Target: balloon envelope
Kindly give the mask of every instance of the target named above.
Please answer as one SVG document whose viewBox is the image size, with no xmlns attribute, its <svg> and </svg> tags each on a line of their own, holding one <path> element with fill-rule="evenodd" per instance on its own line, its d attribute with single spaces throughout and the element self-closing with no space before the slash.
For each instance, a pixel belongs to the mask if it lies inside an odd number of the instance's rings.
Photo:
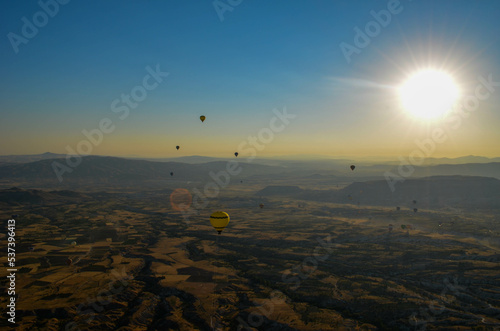
<svg viewBox="0 0 500 331">
<path fill-rule="evenodd" d="M 237 157 L 239 154 L 240 153 L 236 152 L 233 154 Z"/>
<path fill-rule="evenodd" d="M 200 119 L 203 123 L 206 118 L 204 115 L 203 115 L 201 117 L 200 115 Z"/>
<path fill-rule="evenodd" d="M 217 212 L 212 213 L 210 217 L 210 222 L 211 224 L 218 232 L 220 234 L 228 224 L 230 219 L 228 214 L 224 212 L 220 211 L 215 211 Z"/>
<path fill-rule="evenodd" d="M 355 165 L 351 165 L 350 168 L 352 171 L 355 169 Z"/>
<path fill-rule="evenodd" d="M 176 149 L 179 150 L 180 146 L 176 146 Z"/>
</svg>

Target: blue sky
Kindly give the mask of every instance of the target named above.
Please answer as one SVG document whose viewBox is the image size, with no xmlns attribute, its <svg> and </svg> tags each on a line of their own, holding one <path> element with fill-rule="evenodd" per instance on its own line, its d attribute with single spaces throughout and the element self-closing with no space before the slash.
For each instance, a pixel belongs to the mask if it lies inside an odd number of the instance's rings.
<svg viewBox="0 0 500 331">
<path fill-rule="evenodd" d="M 7 2 L 0 13 L 2 41 L 0 60 L 2 77 L 1 88 L 0 154 L 67 153 L 67 145 L 74 149 L 85 138 L 81 131 L 96 129 L 103 118 L 110 118 L 115 126 L 113 133 L 103 134 L 102 142 L 93 146 L 92 155 L 135 155 L 164 157 L 186 155 L 228 156 L 235 152 L 241 143 L 268 126 L 275 109 L 286 109 L 297 116 L 259 152 L 260 156 L 291 154 L 324 154 L 330 156 L 407 155 L 415 148 L 415 139 L 426 139 L 433 127 L 446 127 L 445 122 L 422 123 L 413 119 L 400 109 L 395 90 L 410 75 L 421 68 L 434 67 L 450 73 L 465 94 L 473 94 L 479 76 L 492 75 L 494 81 L 500 81 L 498 20 L 500 16 L 500 2 L 496 1 L 373 1 L 233 1 L 221 0 L 225 5 L 237 4 L 220 19 L 212 1 L 70 1 L 66 4 L 42 0 L 41 3 L 58 3 L 58 12 L 24 44 L 19 44 L 17 54 L 9 38 L 10 32 L 22 37 L 23 17 L 32 23 L 37 13 L 43 10 L 37 1 Z M 500 138 L 500 87 L 456 128 L 448 129 L 449 139 L 438 147 L 433 156 L 456 156 L 472 154 L 498 156 L 497 142 Z M 170 74 L 122 120 L 111 109 L 112 102 L 142 83 L 148 67 L 157 67 Z M 397 7 L 400 12 L 391 15 L 391 21 L 371 38 L 370 43 L 347 61 L 339 46 L 343 42 L 354 45 L 355 27 L 364 30 L 367 23 L 374 20 L 371 11 L 387 10 L 389 4 Z M 206 114 L 207 120 L 202 124 L 198 118 Z"/>
</svg>

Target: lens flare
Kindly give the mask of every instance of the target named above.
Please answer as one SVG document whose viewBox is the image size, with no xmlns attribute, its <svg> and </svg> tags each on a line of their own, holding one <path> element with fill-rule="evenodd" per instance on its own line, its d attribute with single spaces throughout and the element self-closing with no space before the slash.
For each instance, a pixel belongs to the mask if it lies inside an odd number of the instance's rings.
<svg viewBox="0 0 500 331">
<path fill-rule="evenodd" d="M 192 197 L 190 193 L 187 189 L 181 188 L 177 188 L 171 193 L 170 198 L 170 202 L 173 209 L 177 211 L 185 211 L 189 209 L 192 203 Z"/>
</svg>

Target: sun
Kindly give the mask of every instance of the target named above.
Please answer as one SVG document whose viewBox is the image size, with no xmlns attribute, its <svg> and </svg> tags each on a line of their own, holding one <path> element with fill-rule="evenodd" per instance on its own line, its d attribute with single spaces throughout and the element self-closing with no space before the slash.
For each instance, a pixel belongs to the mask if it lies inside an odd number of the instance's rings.
<svg viewBox="0 0 500 331">
<path fill-rule="evenodd" d="M 399 89 L 399 94 L 403 108 L 416 118 L 426 120 L 435 120 L 444 117 L 452 108 L 459 96 L 459 90 L 452 77 L 445 72 L 431 69 L 427 69 L 418 72 L 411 76 Z"/>
</svg>

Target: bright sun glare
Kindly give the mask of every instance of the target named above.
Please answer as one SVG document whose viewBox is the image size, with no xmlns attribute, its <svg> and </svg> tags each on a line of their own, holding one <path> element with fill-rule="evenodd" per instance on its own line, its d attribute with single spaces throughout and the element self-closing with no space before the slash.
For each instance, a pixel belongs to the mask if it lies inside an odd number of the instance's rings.
<svg viewBox="0 0 500 331">
<path fill-rule="evenodd" d="M 445 115 L 452 107 L 459 95 L 459 90 L 450 75 L 444 72 L 435 70 L 424 70 L 413 75 L 400 87 L 399 92 L 403 108 L 416 118 L 428 120 L 437 119 Z"/>
</svg>

